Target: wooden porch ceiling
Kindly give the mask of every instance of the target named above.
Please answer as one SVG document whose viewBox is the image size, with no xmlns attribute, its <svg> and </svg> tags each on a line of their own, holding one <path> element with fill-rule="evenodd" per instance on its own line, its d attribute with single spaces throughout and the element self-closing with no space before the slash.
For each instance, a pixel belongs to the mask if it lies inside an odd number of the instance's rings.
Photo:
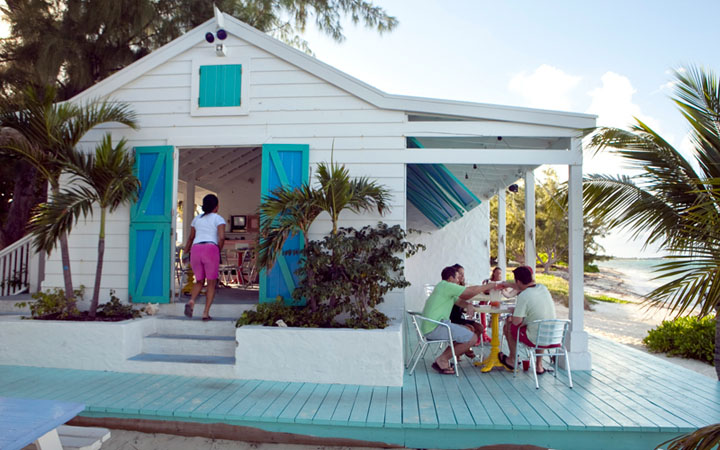
<svg viewBox="0 0 720 450">
<path fill-rule="evenodd" d="M 513 184 L 523 177 L 526 171 L 535 169 L 540 166 L 534 165 L 488 165 L 479 164 L 475 165 L 463 164 L 446 164 L 447 169 L 471 191 L 482 200 L 486 200 L 492 198 L 499 190 L 504 189 Z"/>
<path fill-rule="evenodd" d="M 179 179 L 188 182 L 193 182 L 197 185 L 216 191 L 239 180 L 253 178 L 257 179 L 260 175 L 262 154 L 261 147 L 223 147 L 219 148 L 187 148 L 179 150 Z"/>
</svg>

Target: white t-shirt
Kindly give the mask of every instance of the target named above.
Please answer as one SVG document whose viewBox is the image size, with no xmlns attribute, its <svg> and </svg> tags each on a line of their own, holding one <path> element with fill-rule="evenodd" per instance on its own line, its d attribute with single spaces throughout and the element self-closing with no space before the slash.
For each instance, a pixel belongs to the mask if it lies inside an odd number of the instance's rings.
<svg viewBox="0 0 720 450">
<path fill-rule="evenodd" d="M 195 234 L 194 243 L 207 242 L 218 244 L 218 235 L 217 230 L 219 225 L 225 225 L 225 221 L 222 216 L 215 213 L 208 213 L 208 214 L 196 216 L 190 225 L 195 229 Z"/>
<path fill-rule="evenodd" d="M 513 316 L 518 317 L 524 317 L 523 323 L 528 325 L 527 332 L 528 337 L 533 343 L 537 336 L 537 325 L 530 325 L 529 323 L 536 320 L 555 319 L 556 317 L 554 302 L 551 295 L 546 287 L 540 283 L 534 287 L 528 288 L 521 292 L 517 297 L 517 301 Z"/>
</svg>

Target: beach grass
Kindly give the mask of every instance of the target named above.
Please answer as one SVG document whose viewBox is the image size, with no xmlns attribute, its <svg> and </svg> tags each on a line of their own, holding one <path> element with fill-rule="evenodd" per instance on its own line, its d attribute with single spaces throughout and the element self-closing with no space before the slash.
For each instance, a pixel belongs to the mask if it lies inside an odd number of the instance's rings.
<svg viewBox="0 0 720 450">
<path fill-rule="evenodd" d="M 604 295 L 595 295 L 585 294 L 586 298 L 592 302 L 604 302 L 611 303 L 624 304 L 633 303 L 633 302 Z"/>
</svg>

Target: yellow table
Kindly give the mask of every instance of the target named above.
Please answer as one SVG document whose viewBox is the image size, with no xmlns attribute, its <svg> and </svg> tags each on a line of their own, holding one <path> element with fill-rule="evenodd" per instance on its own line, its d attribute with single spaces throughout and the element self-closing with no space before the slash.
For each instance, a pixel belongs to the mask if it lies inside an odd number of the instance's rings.
<svg viewBox="0 0 720 450">
<path fill-rule="evenodd" d="M 505 367 L 499 360 L 500 345 L 499 330 L 499 315 L 505 313 L 509 313 L 513 311 L 509 306 L 503 306 L 495 307 L 488 305 L 479 305 L 474 307 L 475 311 L 479 313 L 487 313 L 491 314 L 492 339 L 491 340 L 491 351 L 488 357 L 484 361 L 473 363 L 477 366 L 482 366 L 481 372 L 488 372 L 497 367 Z"/>
</svg>

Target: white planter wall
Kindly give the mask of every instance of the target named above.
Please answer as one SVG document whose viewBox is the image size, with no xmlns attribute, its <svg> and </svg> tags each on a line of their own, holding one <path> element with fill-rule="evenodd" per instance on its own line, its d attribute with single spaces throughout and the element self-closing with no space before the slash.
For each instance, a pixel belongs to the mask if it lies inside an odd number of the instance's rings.
<svg viewBox="0 0 720 450">
<path fill-rule="evenodd" d="M 123 371 L 128 358 L 141 352 L 143 336 L 154 332 L 155 318 L 145 318 L 120 322 L 84 322 L 20 320 L 18 316 L 17 320 L 3 320 L 0 325 L 0 360 L 2 364 L 92 370 L 106 370 Z"/>
<path fill-rule="evenodd" d="M 382 386 L 402 386 L 404 367 L 402 345 L 402 328 L 400 322 L 382 330 L 295 328 L 244 326 L 237 329 L 236 371 L 238 378 L 296 382 L 331 383 Z"/>
</svg>

